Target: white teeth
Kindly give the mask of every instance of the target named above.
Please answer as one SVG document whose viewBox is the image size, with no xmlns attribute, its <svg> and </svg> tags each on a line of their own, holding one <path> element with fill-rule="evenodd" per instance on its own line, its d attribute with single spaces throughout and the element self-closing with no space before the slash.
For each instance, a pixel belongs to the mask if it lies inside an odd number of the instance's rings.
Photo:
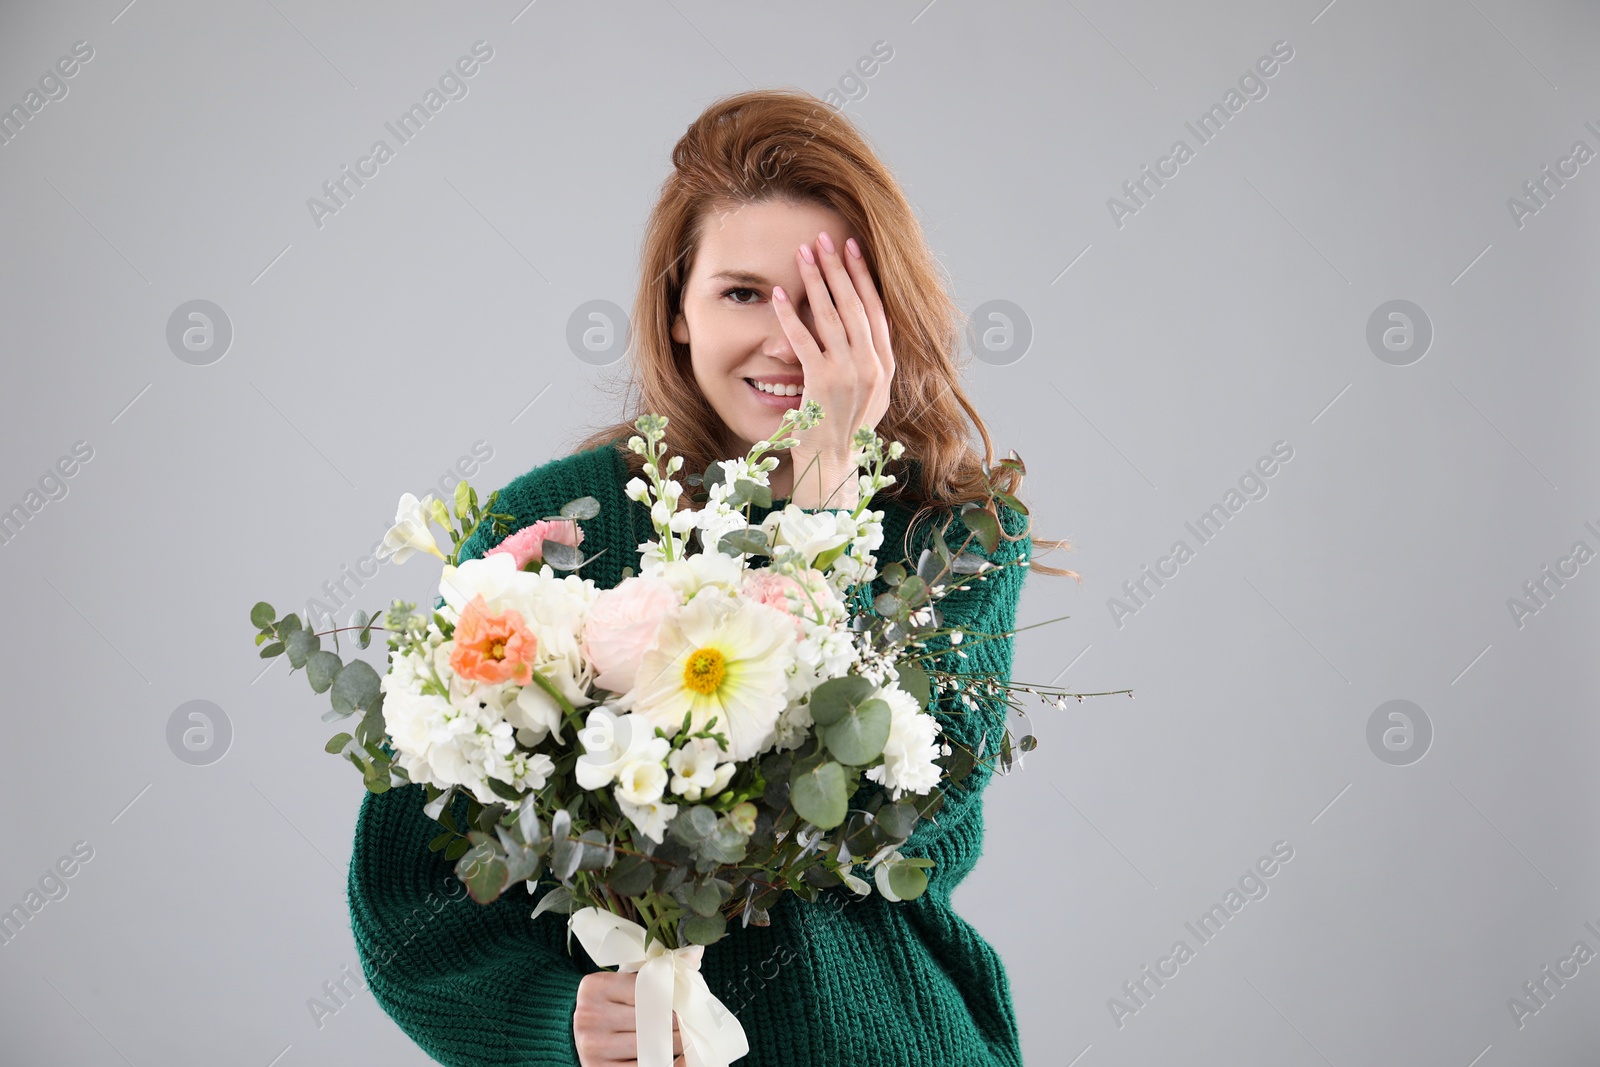
<svg viewBox="0 0 1600 1067">
<path fill-rule="evenodd" d="M 803 386 L 793 383 L 785 384 L 775 384 L 758 381 L 753 381 L 754 386 L 761 391 L 774 395 L 783 396 L 797 396 L 803 392 Z"/>
</svg>

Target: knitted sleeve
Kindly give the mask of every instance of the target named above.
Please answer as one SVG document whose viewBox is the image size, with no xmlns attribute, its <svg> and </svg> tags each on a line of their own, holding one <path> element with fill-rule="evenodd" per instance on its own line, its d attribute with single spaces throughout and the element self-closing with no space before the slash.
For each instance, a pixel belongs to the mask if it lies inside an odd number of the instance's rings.
<svg viewBox="0 0 1600 1067">
<path fill-rule="evenodd" d="M 952 647 L 948 635 L 930 639 L 926 647 L 934 654 L 923 665 L 954 676 L 952 688 L 933 692 L 929 708 L 940 723 L 944 742 L 966 748 L 981 761 L 958 786 L 941 786 L 947 798 L 933 821 L 920 822 L 903 851 L 908 855 L 926 854 L 939 863 L 930 876 L 929 893 L 946 897 L 976 862 L 981 849 L 982 829 L 981 793 L 992 776 L 1009 706 L 1002 697 L 982 694 L 979 683 L 986 677 L 1002 683 L 1010 681 L 1014 638 L 988 639 L 1014 628 L 1020 594 L 1032 554 L 1031 535 L 1012 541 L 1001 539 L 991 554 L 974 537 L 966 549 L 996 565 L 983 575 L 947 575 L 948 593 L 937 601 L 943 627 L 961 630 L 963 640 Z M 1001 526 L 1013 537 L 1027 527 L 1027 518 L 1003 505 L 1000 509 Z M 957 516 L 943 535 L 954 553 L 967 538 L 968 531 Z M 922 546 L 930 543 L 931 532 L 915 538 L 916 550 L 908 558 L 907 567 L 914 567 Z"/>
<path fill-rule="evenodd" d="M 571 1025 L 581 976 L 596 968 L 576 939 L 566 951 L 566 915 L 549 910 L 530 922 L 531 910 L 548 885 L 531 895 L 523 882 L 512 886 L 493 904 L 483 906 L 466 897 L 450 862 L 426 846 L 443 828 L 424 813 L 424 788 L 415 784 L 365 796 L 358 818 L 348 884 L 352 928 L 370 988 L 379 1004 L 426 1053 L 449 1067 L 527 1064 L 579 1067 Z M 515 529 L 555 512 L 569 499 L 597 490 L 587 483 L 603 469 L 567 458 L 525 474 L 503 490 L 497 510 L 516 515 Z M 477 558 L 497 541 L 482 527 L 466 544 L 461 559 Z M 465 826 L 466 799 L 458 796 L 453 810 L 459 826 Z"/>
</svg>

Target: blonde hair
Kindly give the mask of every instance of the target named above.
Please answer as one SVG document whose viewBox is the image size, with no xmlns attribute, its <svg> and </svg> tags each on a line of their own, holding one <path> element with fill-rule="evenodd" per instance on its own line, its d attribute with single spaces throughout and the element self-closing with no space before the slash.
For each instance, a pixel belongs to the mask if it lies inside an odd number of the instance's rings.
<svg viewBox="0 0 1600 1067">
<path fill-rule="evenodd" d="M 730 433 L 694 381 L 688 346 L 672 339 L 671 332 L 705 227 L 716 215 L 745 205 L 776 201 L 819 204 L 838 212 L 863 239 L 863 252 L 882 299 L 893 342 L 895 367 L 888 410 L 876 429 L 883 438 L 904 443 L 907 458 L 888 465 L 898 480 L 874 497 L 917 506 L 905 539 L 919 518 L 975 500 L 997 516 L 983 468 L 995 469 L 994 448 L 984 421 L 963 390 L 953 356 L 958 352 L 965 319 L 946 289 L 945 277 L 899 184 L 846 116 L 798 88 L 742 91 L 714 102 L 691 124 L 672 150 L 673 170 L 664 183 L 645 230 L 633 315 L 623 409 L 635 415 L 590 434 L 577 448 L 586 451 L 635 434 L 634 417 L 647 412 L 666 416 L 669 453 L 683 456 L 683 473 L 701 473 L 715 460 L 732 457 Z M 1015 497 L 1023 473 L 1004 466 L 996 471 L 996 484 Z M 618 444 L 631 472 L 639 474 L 644 458 Z M 1033 563 L 1029 569 L 1082 580 L 1076 572 Z M 1071 549 L 1070 541 L 1035 538 L 1035 544 Z M 984 444 L 981 458 L 969 443 L 973 427 Z M 1014 541 L 1030 534 L 1031 517 L 1021 533 L 1000 535 Z M 688 492 L 678 506 L 692 506 Z"/>
</svg>

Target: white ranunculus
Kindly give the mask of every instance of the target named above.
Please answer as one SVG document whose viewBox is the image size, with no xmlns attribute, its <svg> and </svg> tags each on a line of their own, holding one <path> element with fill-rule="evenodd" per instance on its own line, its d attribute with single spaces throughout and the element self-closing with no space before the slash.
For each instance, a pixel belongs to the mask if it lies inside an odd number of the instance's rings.
<svg viewBox="0 0 1600 1067">
<path fill-rule="evenodd" d="M 386 532 L 376 555 L 381 560 L 393 555 L 393 562 L 403 563 L 416 551 L 427 552 L 443 560 L 448 559 L 439 549 L 429 525 L 427 510 L 434 497 L 430 494 L 421 501 L 408 491 L 400 498 L 394 523 Z"/>
</svg>

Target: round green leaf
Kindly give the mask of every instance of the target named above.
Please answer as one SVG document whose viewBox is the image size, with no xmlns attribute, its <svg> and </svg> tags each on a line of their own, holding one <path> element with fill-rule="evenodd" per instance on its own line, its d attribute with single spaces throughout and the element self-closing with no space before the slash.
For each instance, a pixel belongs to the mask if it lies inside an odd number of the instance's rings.
<svg viewBox="0 0 1600 1067">
<path fill-rule="evenodd" d="M 265 658 L 270 659 L 282 654 L 285 650 L 284 642 L 274 642 L 261 649 L 259 654 L 260 658 Z"/>
<path fill-rule="evenodd" d="M 599 514 L 600 505 L 597 499 L 590 495 L 567 502 L 560 510 L 561 517 L 582 520 L 592 518 Z"/>
<path fill-rule="evenodd" d="M 352 740 L 352 735 L 347 732 L 338 733 L 325 744 L 325 752 L 336 754 L 340 753 L 348 743 Z"/>
<path fill-rule="evenodd" d="M 927 876 L 920 867 L 897 863 L 890 867 L 887 877 L 890 889 L 902 901 L 911 900 L 921 895 L 927 887 Z"/>
<path fill-rule="evenodd" d="M 896 664 L 896 672 L 898 680 L 898 688 L 915 697 L 923 710 L 927 709 L 931 696 L 931 686 L 928 674 L 917 664 L 910 662 Z"/>
<path fill-rule="evenodd" d="M 890 733 L 891 709 L 884 700 L 872 698 L 847 711 L 845 715 L 827 728 L 827 747 L 830 753 L 842 763 L 862 767 L 880 756 Z"/>
<path fill-rule="evenodd" d="M 803 818 L 822 829 L 831 829 L 842 823 L 846 815 L 848 798 L 844 769 L 837 762 L 825 761 L 813 767 L 797 766 L 791 782 L 790 799 L 795 811 Z"/>
<path fill-rule="evenodd" d="M 255 604 L 251 610 L 250 617 L 251 621 L 258 629 L 265 630 L 271 628 L 276 618 L 275 609 L 268 603 L 264 601 Z"/>
<path fill-rule="evenodd" d="M 969 502 L 961 512 L 961 520 L 977 538 L 987 552 L 992 554 L 996 550 L 1000 536 L 1000 527 L 994 515 L 975 503 Z"/>
<path fill-rule="evenodd" d="M 381 696 L 380 678 L 374 669 L 363 660 L 353 660 L 340 670 L 331 687 L 331 701 L 335 710 L 347 713 L 370 707 Z"/>
<path fill-rule="evenodd" d="M 655 874 L 655 866 L 648 857 L 637 855 L 625 855 L 615 864 L 607 884 L 613 892 L 621 896 L 632 897 L 645 892 L 652 884 Z"/>
<path fill-rule="evenodd" d="M 304 667 L 309 657 L 321 648 L 321 638 L 306 630 L 296 630 L 289 634 L 285 642 L 291 666 L 298 669 Z"/>
<path fill-rule="evenodd" d="M 700 916 L 710 916 L 718 914 L 724 899 L 714 883 L 705 882 L 697 885 L 690 889 L 687 895 L 687 903 L 693 913 Z"/>
<path fill-rule="evenodd" d="M 711 916 L 692 915 L 683 920 L 682 933 L 690 944 L 710 945 L 720 940 L 726 930 L 726 920 L 720 914 Z"/>
<path fill-rule="evenodd" d="M 328 690 L 343 667 L 343 662 L 337 654 L 326 650 L 320 650 L 313 653 L 305 663 L 308 680 L 313 691 L 320 694 Z"/>
<path fill-rule="evenodd" d="M 876 688 L 869 680 L 856 675 L 848 675 L 823 682 L 812 694 L 808 705 L 815 723 L 826 726 L 836 722 L 857 705 L 869 698 Z"/>
<path fill-rule="evenodd" d="M 478 904 L 486 904 L 496 900 L 506 885 L 508 872 L 505 864 L 489 845 L 476 845 L 461 857 L 456 866 L 456 872 L 467 887 L 470 895 Z"/>
</svg>

